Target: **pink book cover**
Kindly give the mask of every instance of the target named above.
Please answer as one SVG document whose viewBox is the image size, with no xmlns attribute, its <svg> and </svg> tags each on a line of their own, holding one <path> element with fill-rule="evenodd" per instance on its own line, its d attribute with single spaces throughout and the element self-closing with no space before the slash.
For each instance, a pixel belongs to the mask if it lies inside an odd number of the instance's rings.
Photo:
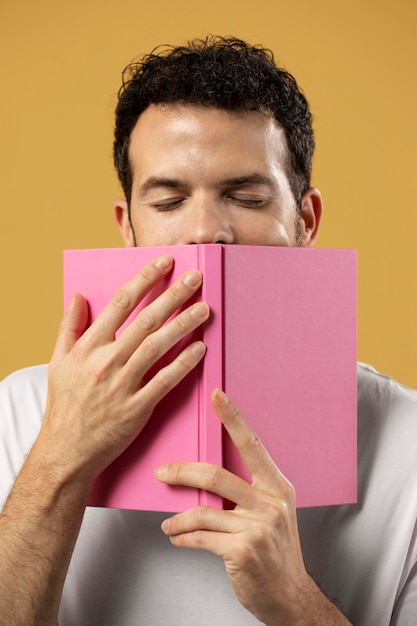
<svg viewBox="0 0 417 626">
<path fill-rule="evenodd" d="M 210 320 L 199 334 L 208 347 L 203 363 L 157 406 L 149 422 L 135 442 L 97 479 L 90 495 L 89 505 L 133 509 L 176 512 L 202 504 L 224 506 L 219 497 L 196 489 L 166 486 L 155 479 L 154 470 L 158 465 L 173 461 L 204 461 L 220 464 L 246 479 L 250 478 L 228 437 L 222 430 L 210 404 L 210 392 L 216 387 L 222 387 L 237 404 L 245 417 L 257 432 L 280 469 L 296 487 L 298 507 L 356 502 L 356 253 L 351 250 L 288 248 L 258 246 L 195 245 L 167 247 L 73 250 L 64 252 L 64 307 L 77 290 L 89 300 L 91 322 L 95 319 L 113 293 L 145 264 L 163 252 L 170 254 L 175 260 L 173 272 L 138 308 L 156 296 L 186 270 L 197 267 L 203 274 L 203 287 L 198 297 L 208 302 L 212 312 Z"/>
</svg>

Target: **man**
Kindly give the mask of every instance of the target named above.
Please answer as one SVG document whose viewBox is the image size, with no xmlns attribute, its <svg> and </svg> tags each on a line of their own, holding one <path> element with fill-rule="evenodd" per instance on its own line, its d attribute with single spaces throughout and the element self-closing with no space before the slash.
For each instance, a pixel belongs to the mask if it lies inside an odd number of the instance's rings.
<svg viewBox="0 0 417 626">
<path fill-rule="evenodd" d="M 201 275 L 192 269 L 146 308 L 116 341 L 115 332 L 138 303 L 172 267 L 173 259 L 164 255 L 154 260 L 116 294 L 96 322 L 86 331 L 88 311 L 84 298 L 76 294 L 63 321 L 49 369 L 49 390 L 46 394 L 46 367 L 34 368 L 13 374 L 0 389 L 2 490 L 6 492 L 30 449 L 0 518 L 0 614 L 4 624 L 55 624 L 68 625 L 197 624 L 340 625 L 414 625 L 417 605 L 416 488 L 417 394 L 361 365 L 358 372 L 359 426 L 359 505 L 302 510 L 296 516 L 295 493 L 231 401 L 219 390 L 213 391 L 213 407 L 235 443 L 252 476 L 251 485 L 219 468 L 203 464 L 175 464 L 156 469 L 160 481 L 209 489 L 237 504 L 232 512 L 201 507 L 170 517 L 156 513 L 84 508 L 94 478 L 139 435 L 158 401 L 205 356 L 202 342 L 191 343 L 172 363 L 148 380 L 146 374 L 159 357 L 210 316 L 206 303 L 183 307 L 201 285 Z M 115 202 L 115 215 L 126 246 L 209 243 L 311 246 L 316 238 L 322 211 L 320 193 L 309 185 L 314 144 L 309 109 L 293 78 L 275 65 L 268 51 L 233 40 L 210 39 L 148 57 L 130 68 L 116 111 L 115 161 L 126 198 Z M 167 324 L 162 325 L 178 308 L 182 311 Z"/>
</svg>

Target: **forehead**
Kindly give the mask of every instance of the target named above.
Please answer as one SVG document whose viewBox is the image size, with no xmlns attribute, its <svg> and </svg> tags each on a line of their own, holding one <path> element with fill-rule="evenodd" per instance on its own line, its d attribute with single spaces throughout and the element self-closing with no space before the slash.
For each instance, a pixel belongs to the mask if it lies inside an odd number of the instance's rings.
<svg viewBox="0 0 417 626">
<path fill-rule="evenodd" d="M 203 156 L 211 161 L 216 159 L 235 158 L 242 162 L 247 158 L 273 160 L 284 166 L 288 152 L 284 130 L 269 112 L 233 112 L 222 109 L 194 105 L 172 104 L 156 105 L 152 103 L 140 116 L 131 134 L 129 150 L 129 158 L 133 169 L 156 160 L 182 159 L 187 158 L 191 160 Z"/>
</svg>

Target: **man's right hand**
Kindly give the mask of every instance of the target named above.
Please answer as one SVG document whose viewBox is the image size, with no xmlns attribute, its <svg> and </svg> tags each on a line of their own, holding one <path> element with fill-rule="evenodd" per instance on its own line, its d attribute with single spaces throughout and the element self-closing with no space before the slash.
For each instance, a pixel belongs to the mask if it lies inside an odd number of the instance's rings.
<svg viewBox="0 0 417 626">
<path fill-rule="evenodd" d="M 194 330 L 209 318 L 209 309 L 206 303 L 201 302 L 190 305 L 165 324 L 167 320 L 191 298 L 201 286 L 202 276 L 196 269 L 187 272 L 156 299 L 143 309 L 116 339 L 116 333 L 142 299 L 174 267 L 172 258 L 165 255 L 154 260 L 118 291 L 92 325 L 87 330 L 88 306 L 83 297 L 76 293 L 62 322 L 53 356 L 49 368 L 49 388 L 46 412 L 36 446 L 38 454 L 43 450 L 56 479 L 61 483 L 79 481 L 87 489 L 99 473 L 127 448 L 145 426 L 157 403 L 197 365 L 205 354 L 205 345 L 199 341 L 191 343 L 171 362 L 156 373 L 148 380 L 150 368 L 186 335 Z"/>
</svg>

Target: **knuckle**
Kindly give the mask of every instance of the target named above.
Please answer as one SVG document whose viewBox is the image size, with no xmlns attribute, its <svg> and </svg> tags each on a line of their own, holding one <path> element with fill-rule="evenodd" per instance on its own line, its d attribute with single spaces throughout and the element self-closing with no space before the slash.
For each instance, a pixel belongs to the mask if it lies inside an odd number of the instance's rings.
<svg viewBox="0 0 417 626">
<path fill-rule="evenodd" d="M 210 490 L 215 490 L 217 486 L 218 486 L 221 479 L 222 470 L 220 467 L 216 466 L 212 465 L 214 466 L 209 466 L 207 473 L 207 488 L 210 492 Z"/>
<path fill-rule="evenodd" d="M 160 355 L 160 351 L 153 335 L 148 335 L 144 340 L 141 347 L 145 356 L 147 360 L 157 360 Z M 161 378 L 163 378 L 162 370 L 159 373 Z"/>
<path fill-rule="evenodd" d="M 188 353 L 181 353 L 178 357 L 177 362 L 180 366 L 183 371 L 187 372 L 192 368 L 192 364 L 189 357 Z"/>
<path fill-rule="evenodd" d="M 267 554 L 272 546 L 275 544 L 275 539 L 276 531 L 275 527 L 271 524 L 261 520 L 254 520 L 248 532 L 240 536 L 236 550 L 238 562 L 243 568 L 251 567 L 259 563 L 260 556 Z"/>
<path fill-rule="evenodd" d="M 81 365 L 86 363 L 91 353 L 91 348 L 89 343 L 85 336 L 82 336 L 76 343 L 72 350 L 72 354 L 75 361 L 77 365 Z"/>
<path fill-rule="evenodd" d="M 177 357 L 177 361 L 184 372 L 187 373 L 193 369 L 201 359 L 204 352 L 204 345 L 201 351 L 200 346 L 196 346 L 189 346 Z"/>
<path fill-rule="evenodd" d="M 239 569 L 244 569 L 253 561 L 253 557 L 255 549 L 254 544 L 250 542 L 248 536 L 241 535 L 236 541 L 234 548 L 234 556 L 235 562 Z"/>
<path fill-rule="evenodd" d="M 155 268 L 154 264 L 149 264 L 144 267 L 138 275 L 138 278 L 144 281 L 149 284 L 153 283 L 155 280 Z"/>
<path fill-rule="evenodd" d="M 255 448 L 263 448 L 263 445 L 260 438 L 259 437 L 254 431 L 252 431 L 249 436 L 248 438 L 249 442 L 248 440 L 249 445 L 250 445 Z"/>
<path fill-rule="evenodd" d="M 189 327 L 183 315 L 179 315 L 174 318 L 174 322 L 177 327 L 181 333 L 182 334 L 188 331 Z"/>
<path fill-rule="evenodd" d="M 127 292 L 123 289 L 124 290 L 120 290 L 113 295 L 110 301 L 112 306 L 118 310 L 129 310 L 131 306 L 131 300 Z"/>
<path fill-rule="evenodd" d="M 175 304 L 179 305 L 178 304 L 183 302 L 186 298 L 184 297 L 184 293 L 183 284 L 180 282 L 175 282 L 166 292 L 167 296 L 171 298 Z"/>
<path fill-rule="evenodd" d="M 205 531 L 204 531 L 200 529 L 193 532 L 193 538 L 196 545 L 202 545 L 205 543 L 206 535 Z"/>
<path fill-rule="evenodd" d="M 139 331 L 145 331 L 146 333 L 151 332 L 156 328 L 156 324 L 154 316 L 148 310 L 143 310 L 135 319 L 135 325 Z"/>
<path fill-rule="evenodd" d="M 256 455 L 263 456 L 264 447 L 259 437 L 256 432 L 251 430 L 247 432 L 247 433 L 242 443 L 242 450 L 250 452 L 252 456 Z M 239 413 L 238 409 L 233 409 L 236 416 L 237 417 Z"/>
<path fill-rule="evenodd" d="M 160 394 L 164 395 L 166 393 L 171 389 L 172 385 L 171 379 L 166 368 L 162 368 L 164 369 L 159 370 L 155 377 L 156 382 L 159 389 Z"/>
<path fill-rule="evenodd" d="M 196 520 L 198 524 L 204 527 L 205 525 L 209 520 L 211 516 L 211 512 L 209 508 L 205 506 L 201 506 L 197 509 L 196 514 Z"/>
<path fill-rule="evenodd" d="M 281 521 L 286 517 L 287 511 L 286 502 L 282 499 L 275 498 L 270 500 L 263 503 L 263 514 L 265 519 L 271 520 L 274 525 L 281 524 Z"/>
<path fill-rule="evenodd" d="M 111 371 L 111 364 L 106 361 L 108 360 L 99 360 L 101 361 L 90 362 L 88 368 L 88 373 L 89 383 L 94 386 L 99 386 L 104 383 L 109 379 L 109 375 Z M 77 359 L 75 361 L 75 367 L 79 367 L 80 372 L 84 370 L 84 375 L 86 372 L 86 368 L 81 369 L 83 364 L 82 354 L 79 354 Z"/>
<path fill-rule="evenodd" d="M 288 527 L 291 523 L 291 518 L 295 505 L 295 492 L 291 485 L 289 485 L 288 490 L 284 488 L 280 490 L 280 497 L 272 498 L 265 502 L 263 507 L 265 519 L 270 520 L 273 527 Z"/>
<path fill-rule="evenodd" d="M 170 475 L 173 482 L 177 483 L 181 483 L 182 477 L 182 468 L 180 463 L 176 462 L 172 462 L 170 465 Z"/>
<path fill-rule="evenodd" d="M 105 380 L 113 373 L 115 361 L 114 358 L 111 354 L 105 354 L 101 353 L 99 358 L 95 359 L 94 365 L 92 369 L 92 375 L 97 382 Z"/>
<path fill-rule="evenodd" d="M 239 411 L 236 405 L 232 404 L 230 407 L 231 414 L 233 418 L 238 418 L 240 415 Z"/>
</svg>

